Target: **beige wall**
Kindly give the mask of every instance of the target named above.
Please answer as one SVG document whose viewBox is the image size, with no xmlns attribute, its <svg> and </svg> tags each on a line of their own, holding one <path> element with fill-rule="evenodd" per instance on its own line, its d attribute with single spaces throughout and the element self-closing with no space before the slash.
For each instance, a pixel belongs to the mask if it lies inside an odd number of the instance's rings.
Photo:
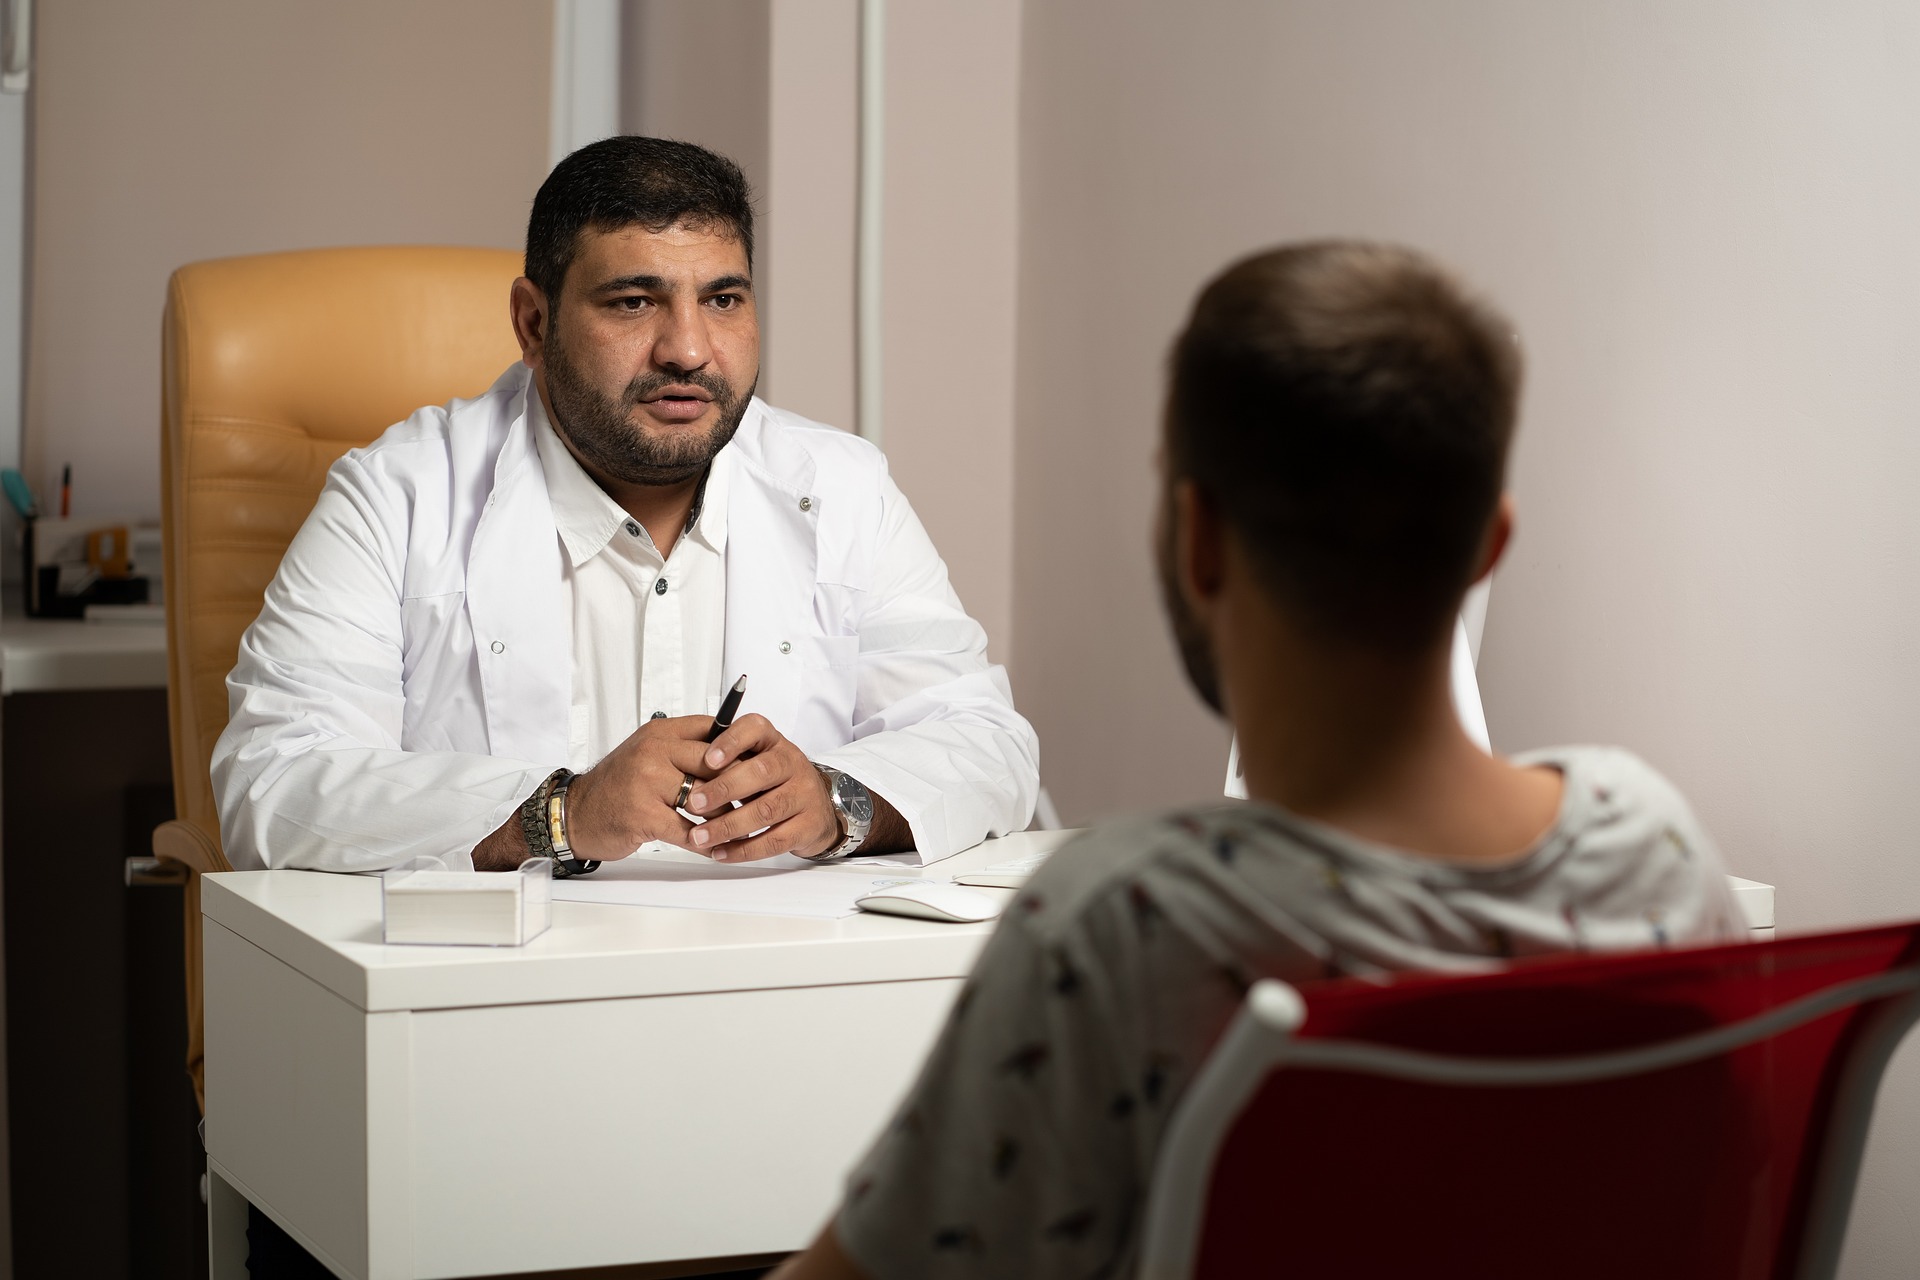
<svg viewBox="0 0 1920 1280">
<path fill-rule="evenodd" d="M 766 198 L 768 163 L 769 0 L 627 0 L 622 6 L 621 128 L 625 131 L 698 143 L 738 162 L 763 204 Z"/>
<path fill-rule="evenodd" d="M 1153 408 L 1166 343 L 1197 283 L 1231 256 L 1280 239 L 1326 233 L 1391 237 L 1432 249 L 1504 302 L 1525 336 L 1532 372 L 1515 472 L 1520 537 L 1494 588 L 1481 671 L 1493 736 L 1506 750 L 1564 741 L 1616 741 L 1636 747 L 1688 792 L 1736 870 L 1779 884 L 1779 921 L 1790 930 L 1920 915 L 1920 873 L 1905 796 L 1920 755 L 1920 691 L 1911 639 L 1920 628 L 1920 510 L 1910 496 L 1920 465 L 1920 237 L 1920 10 L 1902 0 L 1756 8 L 1734 0 L 1567 6 L 1519 0 L 1377 0 L 1351 5 L 1030 0 L 1024 70 L 1018 632 L 1019 692 L 1041 731 L 1051 781 L 1072 817 L 1204 796 L 1218 783 L 1220 735 L 1183 692 L 1155 616 L 1145 562 Z M 1920 1157 L 1920 1049 L 1908 1047 L 1886 1088 L 1843 1274 L 1892 1278 L 1920 1273 L 1920 1217 L 1911 1212 Z"/>
<path fill-rule="evenodd" d="M 1041 736 L 1043 777 L 1068 823 L 1218 794 L 1225 772 L 1227 734 L 1187 691 L 1161 619 L 1147 549 L 1155 491 L 1149 470 L 1165 349 L 1197 284 L 1229 254 L 1278 237 L 1277 180 L 1241 152 L 1272 146 L 1273 118 L 1248 119 L 1236 98 L 1275 78 L 1265 70 L 1222 86 L 1212 60 L 1244 57 L 1271 37 L 1259 30 L 1270 4 L 1165 6 L 1142 0 L 1034 0 L 1026 6 L 1020 130 L 1020 244 L 1016 438 L 1015 680 L 1018 702 Z"/>
<path fill-rule="evenodd" d="M 46 494 L 64 462 L 74 465 L 75 514 L 158 515 L 159 322 L 167 276 L 179 264 L 207 257 L 322 245 L 413 241 L 515 247 L 523 238 L 526 209 L 546 166 L 550 6 L 518 0 L 339 0 L 323 5 L 263 5 L 244 0 L 177 0 L 163 5 L 63 0 L 36 8 L 26 473 Z"/>
<path fill-rule="evenodd" d="M 884 442 L 892 470 L 945 558 L 960 596 L 987 631 L 995 660 L 1008 661 L 1017 642 L 1013 605 L 1014 367 L 1018 257 L 1019 0 L 974 0 L 961 6 L 936 0 L 896 0 L 888 5 L 884 309 Z"/>
<path fill-rule="evenodd" d="M 855 254 L 858 142 L 858 0 L 780 0 L 770 13 L 768 188 L 764 225 L 762 385 L 770 398 L 786 409 L 851 430 L 855 425 Z"/>
</svg>

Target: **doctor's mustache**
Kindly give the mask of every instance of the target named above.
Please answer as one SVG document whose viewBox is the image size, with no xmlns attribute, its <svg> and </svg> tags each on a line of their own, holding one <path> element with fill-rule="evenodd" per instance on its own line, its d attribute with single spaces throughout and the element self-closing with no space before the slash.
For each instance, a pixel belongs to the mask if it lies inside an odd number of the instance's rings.
<svg viewBox="0 0 1920 1280">
<path fill-rule="evenodd" d="M 731 406 L 739 397 L 735 389 L 724 379 L 706 370 L 696 370 L 674 375 L 653 371 L 638 376 L 629 383 L 623 395 L 628 404 L 636 404 L 656 397 L 669 388 L 697 387 L 708 394 L 714 402 L 725 408 Z"/>
</svg>

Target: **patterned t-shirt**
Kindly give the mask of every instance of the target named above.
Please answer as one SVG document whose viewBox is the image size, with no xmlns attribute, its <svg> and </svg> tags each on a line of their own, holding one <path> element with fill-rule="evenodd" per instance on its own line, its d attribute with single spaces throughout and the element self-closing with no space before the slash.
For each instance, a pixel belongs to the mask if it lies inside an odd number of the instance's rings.
<svg viewBox="0 0 1920 1280">
<path fill-rule="evenodd" d="M 1301 981 L 1414 969 L 1480 973 L 1514 957 L 1573 951 L 1614 951 L 1739 939 L 1745 931 L 1718 855 L 1677 790 L 1634 755 L 1602 747 L 1538 751 L 1515 762 L 1558 767 L 1566 785 L 1556 826 L 1522 859 L 1491 868 L 1454 866 L 1392 850 L 1261 804 L 1221 806 L 1106 826 L 1056 853 L 1006 911 L 901 1111 L 851 1177 L 836 1230 L 843 1247 L 874 1280 L 902 1277 L 1116 1277 L 1130 1274 L 1148 1181 L 1168 1113 L 1256 977 Z"/>
</svg>

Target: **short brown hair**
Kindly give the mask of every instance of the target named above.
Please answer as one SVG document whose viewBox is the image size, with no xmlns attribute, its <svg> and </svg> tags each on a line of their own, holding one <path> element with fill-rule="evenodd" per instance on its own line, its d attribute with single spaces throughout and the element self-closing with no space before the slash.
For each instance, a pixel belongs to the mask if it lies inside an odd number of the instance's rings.
<svg viewBox="0 0 1920 1280">
<path fill-rule="evenodd" d="M 1483 533 L 1501 494 L 1520 385 L 1520 356 L 1510 325 L 1428 259 L 1406 248 L 1358 242 L 1326 241 L 1280 247 L 1236 263 L 1206 286 L 1173 350 L 1167 423 L 1170 472 L 1193 481 L 1250 551 L 1266 582 L 1295 621 L 1322 638 L 1396 650 L 1424 646 L 1443 635 L 1470 581 Z"/>
</svg>

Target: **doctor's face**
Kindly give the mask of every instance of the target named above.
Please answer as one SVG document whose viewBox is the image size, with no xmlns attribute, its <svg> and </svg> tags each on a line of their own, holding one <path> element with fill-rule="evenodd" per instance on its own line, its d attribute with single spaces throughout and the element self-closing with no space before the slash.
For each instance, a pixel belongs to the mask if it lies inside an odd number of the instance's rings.
<svg viewBox="0 0 1920 1280">
<path fill-rule="evenodd" d="M 655 233 L 636 225 L 609 232 L 584 230 L 556 306 L 549 308 L 537 339 L 527 345 L 527 360 L 543 377 L 556 427 L 592 472 L 626 485 L 675 485 L 697 476 L 737 430 L 758 380 L 759 332 L 749 266 L 740 239 L 724 231 L 677 225 Z"/>
</svg>

